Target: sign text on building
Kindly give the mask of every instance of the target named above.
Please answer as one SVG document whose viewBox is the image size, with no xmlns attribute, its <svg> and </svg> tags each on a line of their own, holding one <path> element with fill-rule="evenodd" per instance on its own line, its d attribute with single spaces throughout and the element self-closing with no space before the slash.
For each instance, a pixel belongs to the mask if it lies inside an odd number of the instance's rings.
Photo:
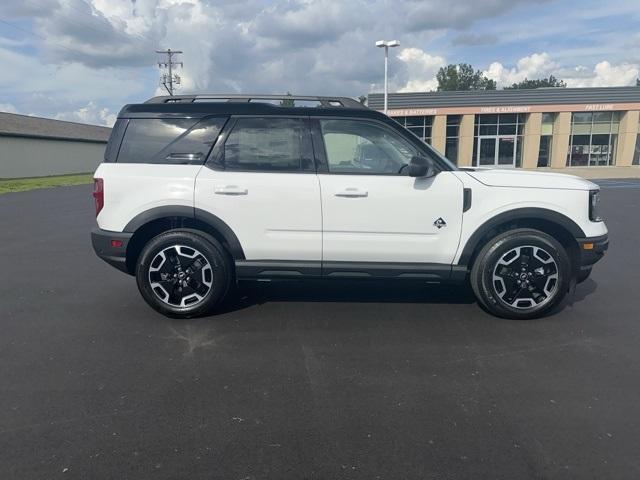
<svg viewBox="0 0 640 480">
<path fill-rule="evenodd" d="M 585 111 L 592 111 L 609 110 L 613 110 L 615 105 L 611 104 L 588 104 L 584 107 Z"/>
<path fill-rule="evenodd" d="M 480 113 L 526 113 L 531 111 L 531 106 L 497 106 L 493 107 L 480 107 Z"/>
<path fill-rule="evenodd" d="M 435 108 L 414 108 L 410 109 L 394 109 L 388 113 L 393 116 L 418 116 L 437 115 L 439 109 Z"/>
</svg>

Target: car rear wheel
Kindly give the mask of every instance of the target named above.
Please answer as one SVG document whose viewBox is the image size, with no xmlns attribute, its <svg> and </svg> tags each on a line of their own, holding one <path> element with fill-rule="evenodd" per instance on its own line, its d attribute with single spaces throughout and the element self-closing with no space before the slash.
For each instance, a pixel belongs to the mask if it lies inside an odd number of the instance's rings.
<svg viewBox="0 0 640 480">
<path fill-rule="evenodd" d="M 186 318 L 203 315 L 213 310 L 225 297 L 231 283 L 231 269 L 226 255 L 222 247 L 215 239 L 204 233 L 187 230 L 173 230 L 161 234 L 150 240 L 140 254 L 137 265 L 136 274 L 138 287 L 144 299 L 152 308 L 165 315 L 176 318 Z"/>
<path fill-rule="evenodd" d="M 572 273 L 570 260 L 564 247 L 552 237 L 540 231 L 529 229 L 516 229 L 496 236 L 480 251 L 473 266 L 470 277 L 471 285 L 480 304 L 492 314 L 502 317 L 516 319 L 538 318 L 557 306 L 565 297 L 569 287 Z"/>
</svg>

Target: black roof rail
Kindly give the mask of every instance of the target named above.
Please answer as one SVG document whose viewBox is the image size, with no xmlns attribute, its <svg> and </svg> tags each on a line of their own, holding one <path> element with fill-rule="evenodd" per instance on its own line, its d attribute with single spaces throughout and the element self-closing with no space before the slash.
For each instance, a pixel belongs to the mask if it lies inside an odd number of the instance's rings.
<svg viewBox="0 0 640 480">
<path fill-rule="evenodd" d="M 228 94 L 197 94 L 193 95 L 157 96 L 146 101 L 145 103 L 161 103 L 165 104 L 176 103 L 184 103 L 205 102 L 209 101 L 216 102 L 244 102 L 259 103 L 262 101 L 265 103 L 271 103 L 274 101 L 297 101 L 318 102 L 319 106 L 326 107 L 367 108 L 357 100 L 347 97 L 312 96 L 290 95 L 270 95 Z"/>
</svg>

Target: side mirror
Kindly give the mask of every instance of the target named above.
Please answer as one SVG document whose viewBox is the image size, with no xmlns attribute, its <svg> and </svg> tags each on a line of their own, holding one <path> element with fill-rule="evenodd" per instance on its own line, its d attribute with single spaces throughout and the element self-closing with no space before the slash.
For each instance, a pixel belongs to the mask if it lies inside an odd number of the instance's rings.
<svg viewBox="0 0 640 480">
<path fill-rule="evenodd" d="M 411 177 L 432 177 L 436 175 L 436 169 L 434 168 L 433 161 L 429 158 L 424 157 L 420 156 L 413 156 L 408 166 L 408 175 Z"/>
</svg>

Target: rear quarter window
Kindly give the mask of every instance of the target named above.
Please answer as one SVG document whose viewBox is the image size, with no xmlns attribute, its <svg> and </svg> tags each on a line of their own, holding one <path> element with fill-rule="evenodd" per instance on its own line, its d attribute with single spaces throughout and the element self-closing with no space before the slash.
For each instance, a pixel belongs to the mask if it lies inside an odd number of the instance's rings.
<svg viewBox="0 0 640 480">
<path fill-rule="evenodd" d="M 126 129 L 128 121 L 127 119 L 118 119 L 115 123 L 113 127 L 105 150 L 104 161 L 107 162 L 115 162 L 117 158 L 118 152 L 122 139 L 124 133 Z"/>
<path fill-rule="evenodd" d="M 210 117 L 200 120 L 196 119 L 178 118 L 152 119 L 130 119 L 118 155 L 118 163 L 184 164 L 203 164 L 226 121 L 227 117 Z"/>
</svg>

